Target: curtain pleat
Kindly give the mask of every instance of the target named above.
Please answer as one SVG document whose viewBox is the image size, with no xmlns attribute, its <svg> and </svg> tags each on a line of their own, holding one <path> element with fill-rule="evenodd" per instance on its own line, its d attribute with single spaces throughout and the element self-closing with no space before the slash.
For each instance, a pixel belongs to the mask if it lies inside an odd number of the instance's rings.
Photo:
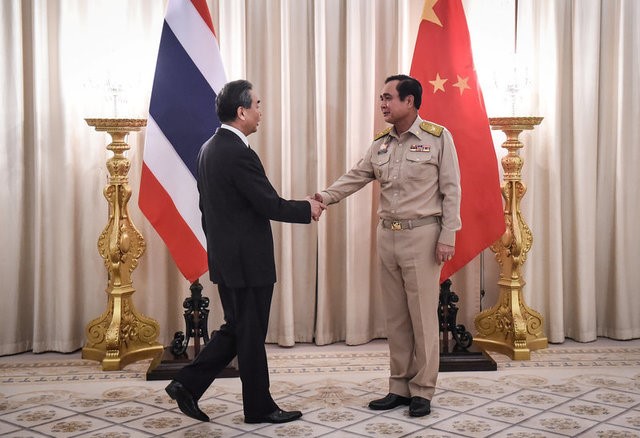
<svg viewBox="0 0 640 438">
<path fill-rule="evenodd" d="M 107 182 L 108 137 L 85 124 L 86 117 L 146 117 L 166 1 L 135 0 L 8 0 L 0 2 L 0 96 L 3 102 L 0 123 L 0 231 L 0 289 L 3 306 L 0 328 L 0 355 L 32 350 L 69 352 L 84 346 L 86 325 L 106 309 L 106 270 L 97 250 L 97 238 L 106 225 L 108 209 L 102 191 Z M 640 3 L 630 0 L 518 0 L 518 60 L 529 73 L 529 83 L 520 97 L 519 114 L 545 117 L 541 125 L 522 134 L 523 180 L 527 187 L 521 209 L 535 239 L 524 267 L 525 302 L 545 317 L 545 333 L 551 342 L 562 342 L 566 336 L 584 342 L 603 335 L 617 339 L 640 338 L 640 268 L 639 152 L 640 128 Z M 376 132 L 386 127 L 378 107 L 378 95 L 386 76 L 409 71 L 423 0 L 208 0 L 228 79 L 246 78 L 252 82 L 262 101 L 263 120 L 258 132 L 249 138 L 275 188 L 284 198 L 301 199 L 327 186 L 358 162 Z M 375 235 L 378 186 L 375 182 L 327 210 L 319 222 L 309 225 L 273 224 L 278 275 L 267 340 L 288 347 L 300 342 L 361 344 L 386 335 L 377 270 Z M 133 276 L 136 309 L 160 322 L 160 342 L 167 346 L 176 331 L 184 330 L 182 301 L 189 296 L 189 283 L 181 277 L 163 243 L 138 208 L 137 203 L 145 131 L 129 134 L 130 184 L 134 194 L 128 204 L 132 220 L 148 245 Z M 465 10 L 489 116 L 509 116 L 512 109 L 499 86 L 497 61 L 511 57 L 514 23 L 513 0 L 465 1 Z M 498 267 L 491 251 L 484 251 L 484 272 L 478 258 L 454 276 L 452 289 L 460 295 L 459 322 L 473 332 L 474 315 L 496 303 Z M 209 331 L 223 322 L 216 289 L 204 275 L 200 280 L 210 304 Z M 494 132 L 497 152 L 503 156 L 501 132 Z M 480 303 L 480 288 L 487 292 Z"/>
</svg>

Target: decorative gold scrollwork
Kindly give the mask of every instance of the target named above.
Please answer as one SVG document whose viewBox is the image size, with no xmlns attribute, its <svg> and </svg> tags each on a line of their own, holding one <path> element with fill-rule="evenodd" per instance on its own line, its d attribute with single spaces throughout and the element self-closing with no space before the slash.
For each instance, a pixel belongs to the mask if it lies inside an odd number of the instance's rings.
<svg viewBox="0 0 640 438">
<path fill-rule="evenodd" d="M 501 191 L 504 201 L 504 216 L 506 228 L 504 234 L 489 247 L 494 253 L 500 269 L 500 275 L 498 283 L 500 290 L 500 296 L 496 305 L 478 314 L 475 319 L 475 324 L 478 334 L 474 336 L 474 343 L 484 349 L 497 351 L 508 355 L 513 359 L 529 359 L 531 350 L 547 347 L 547 340 L 542 331 L 543 317 L 524 303 L 522 289 L 525 284 L 521 269 L 533 244 L 533 234 L 524 220 L 520 210 L 520 203 L 527 189 L 521 180 L 521 172 L 524 162 L 517 152 L 524 146 L 518 139 L 520 133 L 524 130 L 531 130 L 543 120 L 539 117 L 503 117 L 505 118 L 489 118 L 492 129 L 501 129 L 508 138 L 502 145 L 509 152 L 501 161 L 504 172 L 504 179 Z"/>
<path fill-rule="evenodd" d="M 109 132 L 113 141 L 106 148 L 115 154 L 107 162 L 106 166 L 109 173 L 108 183 L 102 192 L 109 205 L 108 222 L 98 239 L 97 246 L 107 271 L 107 310 L 99 317 L 91 321 L 86 328 L 87 342 L 82 351 L 82 358 L 101 361 L 104 370 L 118 370 L 136 360 L 158 357 L 163 352 L 163 348 L 156 340 L 159 334 L 159 327 L 156 321 L 138 313 L 133 305 L 132 296 L 135 291 L 132 284 L 131 275 L 146 247 L 144 239 L 131 221 L 128 212 L 128 203 L 132 192 L 128 182 L 130 162 L 123 153 L 130 148 L 124 140 L 127 134 L 132 131 L 138 131 L 147 124 L 145 119 L 86 119 L 87 123 L 98 131 Z"/>
</svg>

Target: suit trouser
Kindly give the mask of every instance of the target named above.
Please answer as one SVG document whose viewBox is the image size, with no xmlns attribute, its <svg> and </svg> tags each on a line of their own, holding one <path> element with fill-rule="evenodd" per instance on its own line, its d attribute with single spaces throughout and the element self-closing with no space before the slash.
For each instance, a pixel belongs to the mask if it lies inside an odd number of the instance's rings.
<svg viewBox="0 0 640 438">
<path fill-rule="evenodd" d="M 387 332 L 390 354 L 390 369 L 389 392 L 407 397 L 418 396 L 431 400 L 435 390 L 439 366 L 439 331 L 437 310 L 439 297 L 439 279 L 441 266 L 436 263 L 435 251 L 441 227 L 438 222 L 407 230 L 395 231 L 378 227 L 377 238 L 381 286 L 386 313 Z"/>
<path fill-rule="evenodd" d="M 258 417 L 269 414 L 278 408 L 271 396 L 269 388 L 269 378 L 265 342 L 267 332 L 273 285 L 248 288 L 229 288 L 222 284 L 217 285 L 224 313 L 225 322 L 209 341 L 192 363 L 184 367 L 175 378 L 189 390 L 197 401 L 200 398 L 216 377 L 231 361 L 234 357 L 238 356 L 238 365 L 242 387 L 243 404 L 245 416 Z"/>
</svg>

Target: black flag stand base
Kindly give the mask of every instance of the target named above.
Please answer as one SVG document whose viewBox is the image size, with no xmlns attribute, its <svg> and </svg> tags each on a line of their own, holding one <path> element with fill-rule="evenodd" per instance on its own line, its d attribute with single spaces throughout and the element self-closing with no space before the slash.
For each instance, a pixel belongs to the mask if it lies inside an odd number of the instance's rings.
<svg viewBox="0 0 640 438">
<path fill-rule="evenodd" d="M 451 290 L 451 282 L 448 278 L 441 284 L 438 313 L 440 334 L 440 372 L 457 371 L 494 371 L 498 368 L 496 362 L 488 355 L 474 346 L 472 336 L 463 326 L 456 323 L 458 308 L 456 304 L 459 300 L 457 294 Z M 186 328 L 185 332 L 176 332 L 170 346 L 164 348 L 163 354 L 158 364 L 152 363 L 146 375 L 146 380 L 171 380 L 186 365 L 190 363 L 200 352 L 200 338 L 205 345 L 209 340 L 207 325 L 209 310 L 209 298 L 202 296 L 202 285 L 196 281 L 190 285 L 191 297 L 186 298 L 183 303 L 185 324 Z M 239 377 L 238 369 L 232 367 L 227 367 L 216 378 L 233 377 Z M 190 339 L 193 339 L 193 345 L 189 346 Z"/>
<path fill-rule="evenodd" d="M 183 303 L 186 332 L 176 332 L 170 346 L 164 348 L 163 354 L 159 362 L 155 367 L 153 362 L 146 374 L 146 380 L 170 380 L 186 365 L 192 362 L 201 350 L 200 339 L 206 344 L 209 340 L 208 330 L 209 298 L 202 296 L 202 286 L 197 280 L 190 285 L 191 296 L 185 299 Z M 239 373 L 237 369 L 232 367 L 227 367 L 215 378 L 238 377 Z M 189 347 L 190 339 L 193 339 L 193 345 Z"/>
<path fill-rule="evenodd" d="M 457 294 L 451 290 L 451 282 L 448 278 L 440 285 L 440 290 L 438 314 L 440 333 L 440 372 L 467 371 L 497 371 L 497 364 L 490 356 L 473 345 L 473 337 L 466 329 L 464 325 L 458 325 L 456 321 L 458 309 L 456 304 L 459 300 Z"/>
</svg>

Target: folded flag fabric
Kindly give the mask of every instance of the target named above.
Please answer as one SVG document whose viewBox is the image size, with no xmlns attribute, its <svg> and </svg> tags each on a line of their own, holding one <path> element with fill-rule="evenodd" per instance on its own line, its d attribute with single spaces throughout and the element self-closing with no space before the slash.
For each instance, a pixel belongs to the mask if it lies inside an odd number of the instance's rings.
<svg viewBox="0 0 640 438">
<path fill-rule="evenodd" d="M 196 161 L 198 152 L 203 143 L 212 136 L 220 124 L 215 111 L 216 95 L 227 81 L 210 13 L 205 0 L 170 0 L 167 7 L 161 37 L 151 97 L 145 142 L 139 200 L 140 209 L 156 230 L 167 246 L 178 268 L 185 278 L 192 282 L 207 271 L 206 239 L 202 228 L 196 177 Z"/>
<path fill-rule="evenodd" d="M 498 166 L 483 98 L 475 71 L 468 28 L 461 0 L 426 0 L 415 46 L 410 75 L 421 82 L 423 89 L 423 98 L 420 113 L 422 118 L 443 125 L 452 133 L 459 160 L 462 187 L 461 210 L 462 229 L 457 233 L 455 256 L 443 266 L 441 274 L 442 282 L 469 262 L 501 236 L 505 230 Z"/>
</svg>

